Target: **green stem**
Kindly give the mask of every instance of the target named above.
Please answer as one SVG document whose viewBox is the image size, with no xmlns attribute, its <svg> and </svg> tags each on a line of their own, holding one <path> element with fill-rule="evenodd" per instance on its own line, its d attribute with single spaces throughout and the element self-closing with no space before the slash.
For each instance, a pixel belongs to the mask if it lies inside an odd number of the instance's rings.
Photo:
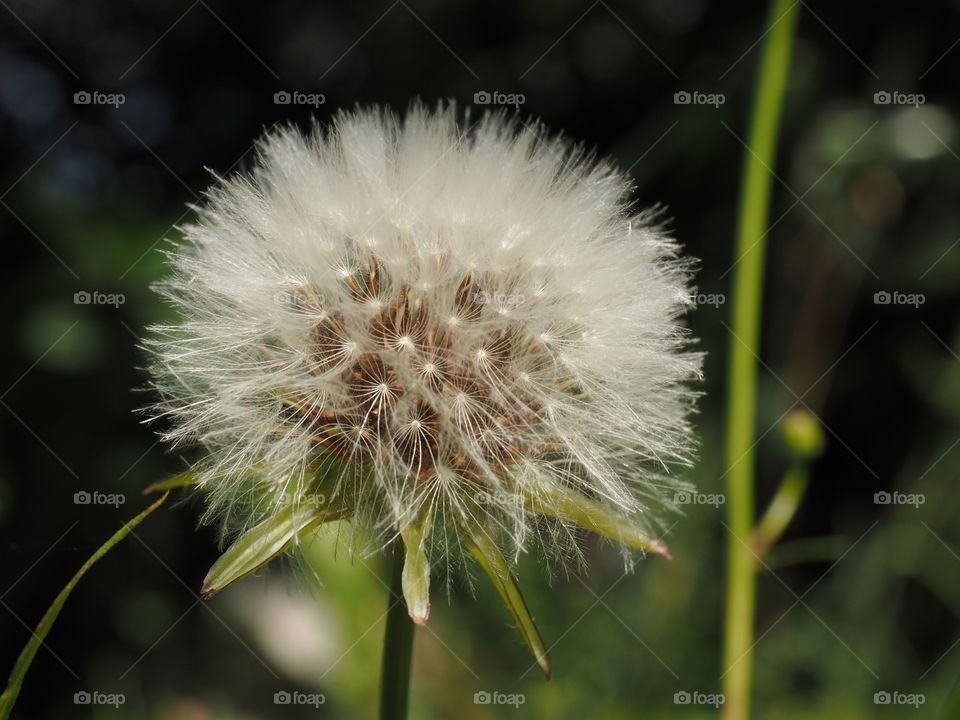
<svg viewBox="0 0 960 720">
<path fill-rule="evenodd" d="M 809 483 L 809 466 L 803 461 L 795 463 L 789 468 L 781 485 L 754 532 L 750 544 L 757 564 L 764 560 L 772 547 L 777 541 L 790 523 L 799 507 Z"/>
<path fill-rule="evenodd" d="M 756 432 L 756 392 L 766 228 L 768 224 L 775 152 L 799 3 L 789 0 L 771 0 L 769 23 L 770 30 L 764 38 L 756 85 L 749 138 L 749 148 L 745 155 L 738 227 L 737 264 L 733 281 L 732 332 L 729 361 L 726 453 L 727 503 L 729 529 L 727 567 L 727 600 L 725 624 L 724 672 L 725 702 L 723 716 L 726 720 L 743 720 L 749 717 L 753 666 L 754 622 L 756 579 L 754 559 L 748 545 L 754 525 L 754 447 Z"/>
<path fill-rule="evenodd" d="M 394 547 L 390 561 L 390 582 L 382 667 L 380 720 L 406 720 L 408 712 L 410 675 L 412 660 L 412 649 L 415 626 L 409 616 L 402 589 L 402 574 L 404 562 L 404 553 L 400 547 Z"/>
<path fill-rule="evenodd" d="M 0 720 L 7 720 L 15 704 L 27 673 L 41 645 L 53 626 L 64 605 L 75 587 L 91 567 L 111 549 L 122 540 L 151 513 L 165 501 L 169 493 L 167 492 L 147 508 L 119 529 L 91 555 L 60 592 L 42 617 L 36 629 L 21 652 L 10 675 L 7 687 L 0 696 Z"/>
</svg>

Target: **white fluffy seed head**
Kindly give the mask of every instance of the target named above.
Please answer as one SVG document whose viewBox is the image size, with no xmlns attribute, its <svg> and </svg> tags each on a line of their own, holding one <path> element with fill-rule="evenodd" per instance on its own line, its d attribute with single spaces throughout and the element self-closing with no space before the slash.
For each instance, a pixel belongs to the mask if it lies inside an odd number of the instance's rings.
<svg viewBox="0 0 960 720">
<path fill-rule="evenodd" d="M 208 501 L 208 518 L 220 518 L 227 533 L 244 529 L 290 502 L 302 502 L 318 491 L 347 498 L 367 539 L 387 540 L 393 529 L 427 512 L 437 528 L 477 522 L 495 524 L 521 548 L 531 529 L 547 533 L 546 547 L 560 555 L 574 546 L 567 522 L 535 516 L 530 504 L 557 491 L 577 493 L 632 523 L 651 530 L 651 508 L 670 498 L 677 485 L 665 469 L 688 460 L 693 435 L 686 419 L 694 396 L 685 383 L 699 374 L 700 356 L 684 349 L 689 341 L 677 318 L 690 305 L 689 265 L 650 214 L 629 211 L 630 183 L 623 174 L 559 139 L 496 114 L 459 122 L 454 109 L 413 107 L 403 119 L 383 110 L 342 113 L 328 130 L 283 129 L 262 139 L 255 171 L 216 182 L 170 257 L 174 273 L 159 289 L 180 313 L 177 323 L 157 328 L 148 344 L 159 401 L 153 414 L 173 417 L 166 438 L 197 443 L 205 450 L 196 468 Z"/>
</svg>

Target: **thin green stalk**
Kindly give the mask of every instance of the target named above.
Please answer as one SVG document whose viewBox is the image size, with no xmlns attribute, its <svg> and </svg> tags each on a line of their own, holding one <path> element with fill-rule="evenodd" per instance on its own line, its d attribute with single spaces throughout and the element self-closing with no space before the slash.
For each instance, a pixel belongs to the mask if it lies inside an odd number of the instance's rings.
<svg viewBox="0 0 960 720">
<path fill-rule="evenodd" d="M 29 640 L 21 652 L 10 675 L 7 687 L 0 696 L 0 720 L 7 720 L 15 704 L 27 673 L 41 645 L 53 626 L 61 610 L 75 587 L 90 568 L 166 500 L 168 493 L 165 494 L 118 530 L 91 555 L 60 592 L 44 614 Z"/>
<path fill-rule="evenodd" d="M 412 649 L 415 626 L 409 616 L 407 607 L 403 598 L 402 575 L 404 560 L 404 553 L 401 548 L 394 547 L 390 560 L 390 576 L 388 606 L 383 655 L 381 689 L 380 720 L 407 720 L 409 697 L 409 683 L 412 660 Z"/>
<path fill-rule="evenodd" d="M 789 468 L 781 485 L 754 531 L 750 543 L 756 566 L 764 562 L 770 550 L 786 529 L 796 513 L 805 494 L 809 482 L 810 472 L 808 464 L 804 462 L 796 462 Z"/>
<path fill-rule="evenodd" d="M 749 717 L 753 667 L 754 621 L 756 586 L 753 557 L 747 544 L 753 532 L 755 510 L 754 489 L 755 462 L 757 359 L 759 348 L 765 242 L 773 177 L 772 172 L 799 3 L 794 0 L 771 0 L 769 23 L 770 30 L 764 38 L 756 84 L 741 192 L 736 256 L 739 260 L 733 280 L 732 325 L 728 380 L 726 459 L 727 508 L 729 529 L 727 567 L 727 597 L 724 658 L 724 719 L 743 720 Z"/>
</svg>

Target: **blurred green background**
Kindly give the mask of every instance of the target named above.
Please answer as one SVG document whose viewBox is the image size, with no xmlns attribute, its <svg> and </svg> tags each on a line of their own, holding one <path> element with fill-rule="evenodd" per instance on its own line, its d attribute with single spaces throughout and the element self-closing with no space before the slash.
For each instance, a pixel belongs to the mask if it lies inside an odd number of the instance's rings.
<svg viewBox="0 0 960 720">
<path fill-rule="evenodd" d="M 403 109 L 412 98 L 453 98 L 465 108 L 522 93 L 521 110 L 611 156 L 635 177 L 640 205 L 666 204 L 675 234 L 702 263 L 698 278 L 703 302 L 688 320 L 707 355 L 700 416 L 701 460 L 688 474 L 704 494 L 724 493 L 720 450 L 735 208 L 759 40 L 768 29 L 764 4 L 671 0 L 489 3 L 425 0 L 356 4 L 275 2 L 248 8 L 223 2 L 8 0 L 0 10 L 0 225 L 7 259 L 2 265 L 4 345 L 0 416 L 0 671 L 5 675 L 48 603 L 90 552 L 146 503 L 139 489 L 184 468 L 184 459 L 163 449 L 133 411 L 147 402 L 138 336 L 167 314 L 148 287 L 164 273 L 162 250 L 211 177 L 249 167 L 251 141 L 277 122 L 325 121 L 339 108 L 376 102 Z M 960 437 L 960 347 L 956 312 L 960 289 L 960 102 L 956 94 L 960 2 L 917 5 L 857 2 L 804 4 L 787 100 L 769 240 L 760 396 L 759 495 L 769 500 L 787 465 L 778 423 L 789 410 L 803 407 L 822 417 L 828 442 L 799 513 L 759 580 L 756 716 L 769 719 L 933 717 L 960 675 L 960 504 L 956 492 Z M 328 528 L 307 548 L 308 573 L 279 563 L 205 604 L 196 593 L 218 550 L 210 528 L 197 528 L 198 507 L 187 501 L 163 508 L 91 571 L 74 593 L 29 676 L 14 717 L 180 720 L 324 717 L 374 717 L 386 596 L 377 558 L 350 558 Z M 724 506 L 697 504 L 668 522 L 673 562 L 651 557 L 628 576 L 614 550 L 587 538 L 590 573 L 546 580 L 533 553 L 517 573 L 554 660 L 554 679 L 545 683 L 489 584 L 454 584 L 416 640 L 411 716 L 418 718 L 704 718 L 718 715 L 706 697 L 721 691 Z M 122 693 L 123 707 L 75 704 L 75 692 Z M 323 705 L 277 705 L 275 693 L 323 693 Z M 124 494 L 120 506 L 75 503 L 80 491 Z M 477 703 L 482 691 L 524 696 L 522 706 Z M 283 92 L 322 93 L 313 106 L 274 101 Z M 80 292 L 123 295 L 123 303 L 75 303 Z M 922 696 L 922 706 L 884 704 L 876 693 Z M 709 105 L 694 93 L 723 94 Z"/>
</svg>

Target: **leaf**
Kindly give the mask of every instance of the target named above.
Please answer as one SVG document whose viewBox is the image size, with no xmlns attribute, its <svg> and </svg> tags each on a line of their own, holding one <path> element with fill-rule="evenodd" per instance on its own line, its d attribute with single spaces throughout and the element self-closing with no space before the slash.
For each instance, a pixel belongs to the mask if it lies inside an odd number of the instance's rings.
<svg viewBox="0 0 960 720">
<path fill-rule="evenodd" d="M 509 566 L 496 544 L 484 530 L 478 528 L 476 532 L 468 532 L 464 538 L 473 555 L 491 579 L 517 623 L 525 641 L 532 651 L 537 662 L 548 680 L 551 676 L 552 670 L 547 650 L 527 607 L 520 590 L 510 571 Z"/>
<path fill-rule="evenodd" d="M 25 677 L 39 648 L 50 631 L 67 599 L 78 582 L 95 563 L 166 500 L 168 493 L 166 493 L 138 515 L 124 525 L 91 555 L 56 597 L 40 621 L 28 642 L 21 652 L 10 675 L 7 686 L 0 698 L 0 720 L 7 720 L 17 699 Z"/>
<path fill-rule="evenodd" d="M 413 521 L 404 526 L 400 531 L 405 551 L 405 559 L 402 572 L 402 589 L 410 618 L 419 625 L 425 625 L 430 614 L 430 567 L 425 548 L 432 524 L 432 513 L 424 512 Z"/>
<path fill-rule="evenodd" d="M 160 481 L 152 484 L 143 490 L 144 495 L 159 491 L 166 491 L 195 484 L 199 482 L 199 477 L 193 473 L 187 472 L 164 481 Z"/>
<path fill-rule="evenodd" d="M 559 487 L 552 488 L 541 496 L 527 496 L 528 507 L 534 512 L 555 517 L 616 541 L 622 542 L 636 549 L 654 553 L 672 559 L 669 549 L 663 541 L 653 537 L 636 526 L 626 518 L 612 512 L 601 504 L 574 491 Z"/>
<path fill-rule="evenodd" d="M 229 585 L 253 573 L 287 550 L 298 537 L 321 523 L 339 519 L 348 513 L 349 509 L 321 510 L 310 504 L 298 504 L 287 507 L 243 534 L 221 555 L 208 572 L 200 592 L 204 598 L 208 599 Z"/>
</svg>

